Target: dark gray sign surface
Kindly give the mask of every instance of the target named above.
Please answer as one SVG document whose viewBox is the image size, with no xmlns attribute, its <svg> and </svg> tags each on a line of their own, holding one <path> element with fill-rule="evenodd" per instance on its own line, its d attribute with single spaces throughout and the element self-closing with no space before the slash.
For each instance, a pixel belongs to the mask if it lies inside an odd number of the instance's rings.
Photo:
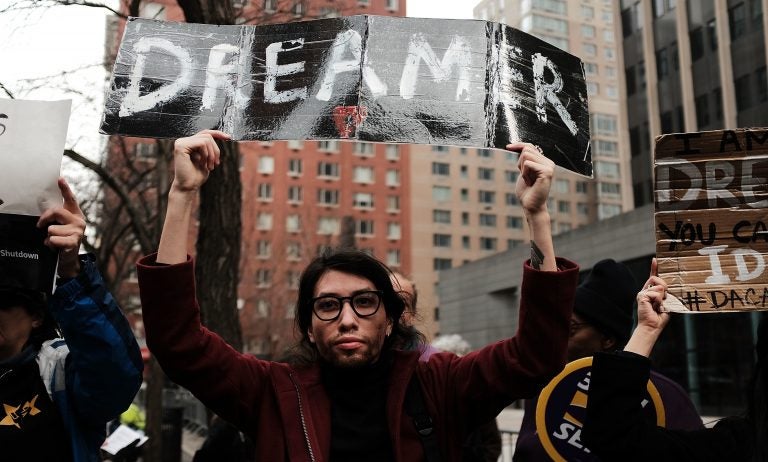
<svg viewBox="0 0 768 462">
<path fill-rule="evenodd" d="M 539 145 L 558 165 L 588 176 L 592 174 L 586 87 L 580 59 L 519 30 L 487 21 L 402 18 L 365 15 L 263 26 L 222 26 L 165 22 L 132 18 L 128 23 L 115 64 L 101 128 L 104 133 L 147 137 L 176 138 L 214 127 L 231 134 L 234 140 L 351 139 L 377 142 L 429 144 L 503 148 L 508 142 L 525 141 Z"/>
</svg>

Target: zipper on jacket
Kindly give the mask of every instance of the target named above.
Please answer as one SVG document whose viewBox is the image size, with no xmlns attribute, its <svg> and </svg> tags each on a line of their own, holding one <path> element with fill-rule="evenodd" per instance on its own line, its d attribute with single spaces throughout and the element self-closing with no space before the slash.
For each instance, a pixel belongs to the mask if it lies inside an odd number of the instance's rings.
<svg viewBox="0 0 768 462">
<path fill-rule="evenodd" d="M 290 373 L 289 376 L 295 389 L 297 394 L 299 410 L 301 423 L 304 436 L 306 444 L 308 449 L 310 460 L 313 462 L 315 462 L 315 458 L 310 442 L 307 428 L 305 418 L 303 411 L 302 400 L 299 388 L 294 378 L 293 373 Z"/>
</svg>

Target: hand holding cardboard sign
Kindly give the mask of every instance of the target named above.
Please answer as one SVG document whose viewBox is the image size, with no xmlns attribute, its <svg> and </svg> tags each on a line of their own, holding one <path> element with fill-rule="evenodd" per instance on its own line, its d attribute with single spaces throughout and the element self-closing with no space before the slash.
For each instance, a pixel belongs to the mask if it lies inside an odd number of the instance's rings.
<svg viewBox="0 0 768 462">
<path fill-rule="evenodd" d="M 75 196 L 64 178 L 58 178 L 58 185 L 64 201 L 62 206 L 46 210 L 41 216 L 37 224 L 38 228 L 48 227 L 48 234 L 44 244 L 59 251 L 58 275 L 63 278 L 69 278 L 76 277 L 80 271 L 80 265 L 78 257 L 78 253 L 84 234 L 86 224 L 84 215 L 79 206 Z"/>
<path fill-rule="evenodd" d="M 516 193 L 520 203 L 523 207 L 531 236 L 532 251 L 531 256 L 531 263 L 534 268 L 546 271 L 557 271 L 554 248 L 552 241 L 550 218 L 547 207 L 547 202 L 554 173 L 554 162 L 547 158 L 538 146 L 528 143 L 512 143 L 507 145 L 508 150 L 519 152 L 519 156 L 517 165 L 520 172 L 516 185 Z"/>
<path fill-rule="evenodd" d="M 663 311 L 662 303 L 666 296 L 667 284 L 662 278 L 658 277 L 658 268 L 657 261 L 654 257 L 652 261 L 650 276 L 637 296 L 638 314 L 638 324 L 630 340 L 624 349 L 644 356 L 649 356 L 656 341 L 668 323 L 670 314 Z"/>
</svg>

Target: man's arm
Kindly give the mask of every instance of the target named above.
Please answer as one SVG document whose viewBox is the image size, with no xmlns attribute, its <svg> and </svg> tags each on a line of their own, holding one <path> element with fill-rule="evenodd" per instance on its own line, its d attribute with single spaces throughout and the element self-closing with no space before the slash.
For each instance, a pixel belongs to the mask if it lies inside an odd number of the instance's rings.
<svg viewBox="0 0 768 462">
<path fill-rule="evenodd" d="M 228 140 L 230 135 L 214 130 L 204 130 L 192 136 L 178 139 L 174 145 L 174 179 L 169 193 L 167 210 L 157 255 L 157 263 L 168 264 L 182 263 L 187 260 L 188 238 L 194 202 L 201 186 L 205 183 L 210 173 L 219 163 L 220 151 L 215 140 Z"/>
<path fill-rule="evenodd" d="M 49 300 L 49 309 L 61 328 L 69 351 L 65 367 L 65 383 L 56 385 L 62 389 L 66 388 L 72 407 L 91 424 L 101 424 L 117 416 L 130 404 L 141 384 L 143 365 L 139 348 L 127 321 L 112 296 L 108 291 L 92 256 L 78 256 L 78 252 L 85 230 L 85 220 L 74 195 L 64 179 L 59 179 L 59 187 L 64 199 L 63 206 L 50 209 L 42 214 L 38 223 L 38 227 L 47 227 L 48 233 L 46 244 L 59 250 L 59 286 Z"/>
<path fill-rule="evenodd" d="M 529 228 L 531 243 L 531 267 L 545 271 L 556 271 L 557 269 L 551 231 L 551 221 L 547 206 L 547 202 L 554 172 L 554 162 L 544 156 L 538 147 L 528 143 L 512 143 L 506 147 L 512 151 L 519 152 L 518 167 L 520 173 L 516 185 L 516 193 L 523 208 Z"/>
</svg>

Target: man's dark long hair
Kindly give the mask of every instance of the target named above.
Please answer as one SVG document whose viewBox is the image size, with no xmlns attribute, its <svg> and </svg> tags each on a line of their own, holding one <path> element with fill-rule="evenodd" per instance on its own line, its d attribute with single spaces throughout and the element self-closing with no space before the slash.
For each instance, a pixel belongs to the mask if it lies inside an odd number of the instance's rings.
<svg viewBox="0 0 768 462">
<path fill-rule="evenodd" d="M 402 299 L 393 286 L 390 278 L 391 272 L 386 266 L 375 258 L 361 251 L 345 249 L 341 250 L 330 250 L 315 258 L 304 270 L 300 279 L 295 315 L 295 326 L 300 336 L 300 340 L 287 356 L 287 362 L 297 365 L 307 365 L 318 359 L 317 347 L 309 340 L 308 329 L 311 325 L 313 313 L 312 308 L 312 300 L 317 282 L 327 272 L 332 270 L 364 278 L 372 282 L 377 289 L 383 293 L 382 300 L 387 317 L 392 324 L 392 332 L 384 341 L 382 352 L 389 350 L 394 346 L 412 342 L 413 332 L 405 328 L 400 321 L 405 305 Z"/>
</svg>

